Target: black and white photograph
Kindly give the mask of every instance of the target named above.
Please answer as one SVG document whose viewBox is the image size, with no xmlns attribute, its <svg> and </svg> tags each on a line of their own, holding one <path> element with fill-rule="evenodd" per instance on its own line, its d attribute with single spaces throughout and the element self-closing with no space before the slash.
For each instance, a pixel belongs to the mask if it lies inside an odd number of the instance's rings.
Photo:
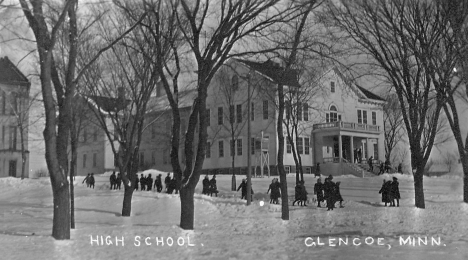
<svg viewBox="0 0 468 260">
<path fill-rule="evenodd" d="M 204 259 L 338 259 L 342 260 L 407 259 L 413 260 L 468 259 L 468 0 L 45 0 L 0 0 L 0 259 L 50 259 Z"/>
</svg>

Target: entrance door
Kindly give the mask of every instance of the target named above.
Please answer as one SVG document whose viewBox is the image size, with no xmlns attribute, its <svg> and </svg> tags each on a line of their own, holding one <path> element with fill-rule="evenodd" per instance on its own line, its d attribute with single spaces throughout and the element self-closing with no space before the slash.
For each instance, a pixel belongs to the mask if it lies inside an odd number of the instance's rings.
<svg viewBox="0 0 468 260">
<path fill-rule="evenodd" d="M 10 160 L 9 163 L 9 176 L 14 177 L 16 177 L 16 175 L 17 161 L 15 160 Z"/>
</svg>

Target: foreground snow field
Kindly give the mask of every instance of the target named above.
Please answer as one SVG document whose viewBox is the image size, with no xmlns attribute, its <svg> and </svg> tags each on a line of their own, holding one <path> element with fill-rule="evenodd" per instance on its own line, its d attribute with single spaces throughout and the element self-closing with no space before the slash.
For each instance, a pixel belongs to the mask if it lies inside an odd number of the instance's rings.
<svg viewBox="0 0 468 260">
<path fill-rule="evenodd" d="M 248 208 L 240 198 L 240 192 L 231 192 L 231 176 L 218 176 L 219 198 L 195 195 L 195 231 L 183 231 L 179 227 L 180 202 L 178 196 L 144 191 L 135 191 L 132 203 L 132 216 L 127 218 L 120 217 L 123 195 L 123 191 L 109 190 L 108 174 L 96 175 L 96 189 L 89 189 L 81 183 L 84 177 L 76 177 L 76 227 L 68 241 L 56 241 L 51 237 L 52 213 L 52 194 L 49 178 L 19 180 L 12 178 L 0 178 L 0 259 L 318 259 L 447 259 L 468 259 L 468 205 L 462 202 L 462 178 L 425 178 L 424 184 L 426 201 L 426 210 L 414 208 L 413 180 L 410 176 L 398 175 L 402 199 L 399 208 L 383 207 L 378 191 L 384 178 L 391 179 L 389 175 L 367 178 L 358 178 L 351 176 L 336 177 L 334 181 L 341 181 L 341 193 L 345 200 L 344 207 L 329 212 L 310 203 L 307 207 L 290 206 L 290 221 L 281 220 L 280 205 L 269 205 L 266 191 L 273 178 L 256 178 L 252 181 L 256 200 Z M 313 176 L 305 176 L 306 186 L 309 194 L 313 193 L 313 185 L 316 181 Z M 294 175 L 288 178 L 288 194 L 292 200 L 294 193 Z M 197 193 L 201 192 L 201 181 L 197 188 Z M 261 199 L 267 201 L 262 207 Z M 237 177 L 238 186 L 242 177 Z"/>
</svg>

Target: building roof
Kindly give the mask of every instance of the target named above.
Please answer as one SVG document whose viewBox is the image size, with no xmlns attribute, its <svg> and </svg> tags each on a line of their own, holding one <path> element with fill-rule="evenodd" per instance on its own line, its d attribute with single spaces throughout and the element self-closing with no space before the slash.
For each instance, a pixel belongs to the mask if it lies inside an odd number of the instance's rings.
<svg viewBox="0 0 468 260">
<path fill-rule="evenodd" d="M 238 61 L 246 65 L 252 69 L 268 77 L 276 83 L 283 84 L 281 85 L 300 87 L 298 80 L 299 76 L 297 70 L 290 69 L 287 71 L 282 67 L 278 64 L 274 62 L 269 60 L 263 63 L 246 60 L 236 59 Z"/>
<path fill-rule="evenodd" d="M 6 57 L 0 58 L 0 83 L 11 84 L 27 86 L 29 85 L 29 81 L 25 75 L 8 59 L 8 57 L 4 56 Z"/>
<path fill-rule="evenodd" d="M 148 112 L 151 112 L 162 111 L 170 109 L 170 105 L 166 95 L 161 95 L 163 96 L 151 97 L 148 102 L 147 107 Z M 188 89 L 179 92 L 179 108 L 182 108 L 191 107 L 193 104 L 194 99 L 197 97 L 198 93 L 197 94 L 197 89 Z"/>
<path fill-rule="evenodd" d="M 381 97 L 362 87 L 356 84 L 356 85 L 360 91 L 364 92 L 363 93 L 367 98 L 377 100 L 384 101 L 386 100 Z"/>
<path fill-rule="evenodd" d="M 350 80 L 336 67 L 334 67 L 333 70 L 343 81 L 353 89 L 360 93 L 357 95 L 361 95 L 366 98 L 369 99 L 380 101 L 386 101 L 383 98 L 360 86 L 359 85 L 354 83 Z M 356 88 L 352 87 L 355 86 Z"/>
<path fill-rule="evenodd" d="M 92 100 L 96 106 L 106 112 L 117 112 L 125 108 L 130 102 L 130 100 L 125 100 L 125 102 L 122 102 L 122 100 L 118 98 L 114 98 L 101 96 L 88 96 L 88 98 Z"/>
</svg>

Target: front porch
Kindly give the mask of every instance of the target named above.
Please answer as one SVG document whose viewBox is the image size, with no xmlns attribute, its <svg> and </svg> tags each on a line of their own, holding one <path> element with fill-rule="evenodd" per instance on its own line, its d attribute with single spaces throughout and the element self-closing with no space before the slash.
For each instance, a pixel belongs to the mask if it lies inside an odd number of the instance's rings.
<svg viewBox="0 0 468 260">
<path fill-rule="evenodd" d="M 340 175 L 344 174 L 363 175 L 360 171 L 361 167 L 356 167 L 358 164 L 367 165 L 368 159 L 372 157 L 374 166 L 384 159 L 384 138 L 379 126 L 337 121 L 339 122 L 335 122 L 318 124 L 314 125 L 312 133 L 314 141 L 314 159 L 315 163 L 320 163 L 324 174 Z M 331 171 L 328 173 L 323 171 Z"/>
</svg>

